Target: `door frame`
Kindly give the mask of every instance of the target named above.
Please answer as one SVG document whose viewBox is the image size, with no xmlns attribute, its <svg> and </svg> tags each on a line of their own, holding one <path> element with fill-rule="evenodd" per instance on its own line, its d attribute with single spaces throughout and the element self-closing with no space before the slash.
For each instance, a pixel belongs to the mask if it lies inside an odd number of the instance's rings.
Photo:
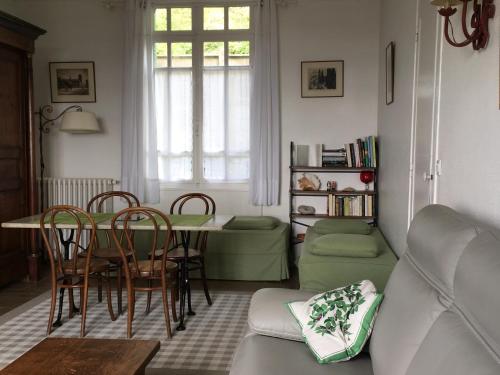
<svg viewBox="0 0 500 375">
<path fill-rule="evenodd" d="M 430 154 L 429 172 L 433 177 L 429 184 L 430 203 L 433 204 L 437 202 L 438 198 L 437 196 L 440 172 L 439 147 L 440 114 L 441 104 L 442 60 L 443 52 L 443 33 L 441 32 L 443 28 L 442 18 L 436 12 L 436 26 L 438 33 L 435 44 L 434 53 L 434 78 L 435 76 L 432 121 L 431 142 Z M 415 41 L 414 70 L 412 97 L 413 97 L 412 110 L 412 118 L 410 140 L 410 156 L 409 183 L 410 189 L 408 203 L 408 228 L 415 214 L 415 183 L 420 176 L 415 176 L 415 164 L 417 145 L 418 105 L 418 82 L 420 70 L 420 38 L 421 26 L 420 7 L 425 0 L 417 0 L 416 25 Z"/>
</svg>

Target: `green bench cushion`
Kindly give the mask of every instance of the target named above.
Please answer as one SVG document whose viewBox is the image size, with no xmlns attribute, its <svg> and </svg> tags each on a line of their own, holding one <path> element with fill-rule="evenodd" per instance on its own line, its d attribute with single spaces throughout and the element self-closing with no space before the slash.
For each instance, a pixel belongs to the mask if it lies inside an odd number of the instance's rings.
<svg viewBox="0 0 500 375">
<path fill-rule="evenodd" d="M 377 241 L 374 236 L 354 234 L 344 234 L 339 233 L 333 234 L 323 235 L 315 239 L 311 244 L 311 253 L 316 255 L 337 256 L 342 257 L 365 258 L 374 258 L 379 255 L 379 251 Z"/>
<path fill-rule="evenodd" d="M 361 220 L 354 220 L 332 219 L 323 219 L 316 222 L 313 227 L 315 232 L 322 234 L 333 234 L 337 233 L 352 234 L 356 234 L 367 235 L 371 233 L 372 229 L 367 223 Z"/>
<path fill-rule="evenodd" d="M 378 228 L 373 228 L 372 233 L 369 235 L 376 239 L 380 255 L 374 258 L 360 258 L 333 256 L 315 255 L 310 252 L 312 242 L 322 235 L 318 233 L 312 228 L 308 228 L 305 240 L 303 251 L 299 261 L 299 270 L 300 288 L 304 290 L 319 291 L 325 291 L 334 289 L 340 287 L 362 280 L 371 280 L 376 286 L 379 291 L 383 290 L 391 272 L 398 260 Z"/>
<path fill-rule="evenodd" d="M 280 220 L 276 218 L 267 216 L 237 216 L 227 224 L 223 227 L 228 230 L 273 230 L 281 224 Z"/>
</svg>

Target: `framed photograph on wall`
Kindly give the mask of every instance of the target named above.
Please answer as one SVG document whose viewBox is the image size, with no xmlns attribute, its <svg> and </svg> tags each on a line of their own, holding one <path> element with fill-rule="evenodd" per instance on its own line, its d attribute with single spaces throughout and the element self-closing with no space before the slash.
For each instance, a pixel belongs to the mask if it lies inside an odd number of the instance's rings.
<svg viewBox="0 0 500 375">
<path fill-rule="evenodd" d="M 344 97 L 344 60 L 333 60 L 331 61 L 306 61 L 301 63 L 301 77 L 302 85 L 301 94 L 302 98 L 335 97 Z"/>
<path fill-rule="evenodd" d="M 386 104 L 389 105 L 394 102 L 394 73 L 395 51 L 395 44 L 396 43 L 392 42 L 387 45 L 386 50 Z"/>
<path fill-rule="evenodd" d="M 50 62 L 49 65 L 51 93 L 51 99 L 52 103 L 83 103 L 96 102 L 95 75 L 95 71 L 94 62 Z"/>
</svg>

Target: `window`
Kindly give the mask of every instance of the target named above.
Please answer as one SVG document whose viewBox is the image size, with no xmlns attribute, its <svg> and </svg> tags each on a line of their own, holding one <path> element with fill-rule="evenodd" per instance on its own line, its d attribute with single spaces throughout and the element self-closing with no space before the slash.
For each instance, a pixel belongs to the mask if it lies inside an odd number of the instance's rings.
<svg viewBox="0 0 500 375">
<path fill-rule="evenodd" d="M 161 180 L 169 182 L 222 182 L 246 182 L 249 175 L 249 141 L 250 71 L 253 34 L 251 23 L 251 7 L 240 3 L 236 6 L 227 5 L 207 6 L 201 4 L 190 7 L 168 6 L 168 1 L 165 6 L 159 6 L 154 13 L 154 40 L 155 100 L 158 141 L 159 175 Z"/>
</svg>

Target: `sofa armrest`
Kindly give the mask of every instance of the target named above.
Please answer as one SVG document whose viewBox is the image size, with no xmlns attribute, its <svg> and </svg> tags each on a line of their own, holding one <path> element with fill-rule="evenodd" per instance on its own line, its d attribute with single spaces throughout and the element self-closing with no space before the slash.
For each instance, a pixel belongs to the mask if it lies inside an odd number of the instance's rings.
<svg viewBox="0 0 500 375">
<path fill-rule="evenodd" d="M 297 341 L 304 341 L 302 335 L 300 326 L 287 308 L 286 303 L 294 301 L 305 301 L 311 298 L 315 293 L 306 291 L 286 289 L 261 289 L 253 295 L 250 306 L 248 316 L 248 324 L 251 331 L 261 335 L 274 337 Z"/>
</svg>

